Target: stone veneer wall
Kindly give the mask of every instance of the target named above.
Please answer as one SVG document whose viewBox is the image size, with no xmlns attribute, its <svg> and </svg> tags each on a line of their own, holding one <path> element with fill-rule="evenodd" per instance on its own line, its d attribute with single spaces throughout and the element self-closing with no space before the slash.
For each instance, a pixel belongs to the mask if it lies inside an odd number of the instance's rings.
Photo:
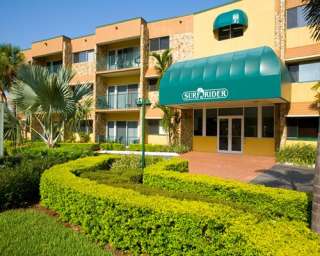
<svg viewBox="0 0 320 256">
<path fill-rule="evenodd" d="M 90 61 L 92 62 L 74 63 L 72 64 L 72 68 L 76 75 L 74 80 L 78 81 L 77 80 L 78 77 L 80 81 L 81 82 L 95 82 L 91 80 L 89 81 L 87 81 L 86 77 L 94 77 L 94 75 L 96 71 L 96 62 L 94 61 Z M 85 81 L 81 81 L 84 79 L 86 79 Z"/>
<path fill-rule="evenodd" d="M 286 20 L 286 1 L 284 0 L 275 0 L 276 7 L 275 14 L 275 30 L 274 28 L 275 34 L 275 43 L 274 43 L 276 51 L 281 59 L 284 60 L 285 56 L 286 42 L 286 25 L 287 27 Z"/>
<path fill-rule="evenodd" d="M 275 149 L 276 151 L 281 147 L 285 145 L 287 136 L 286 117 L 286 116 L 288 113 L 289 108 L 289 104 L 287 103 L 277 103 L 279 104 L 275 104 Z"/>
<path fill-rule="evenodd" d="M 193 33 L 184 33 L 180 34 L 170 35 L 170 48 L 172 51 L 173 62 L 176 63 L 174 62 L 190 59 L 193 57 Z M 155 65 L 155 60 L 154 58 L 150 56 L 149 59 L 149 66 L 152 66 L 151 67 Z M 159 54 L 163 51 L 158 51 Z"/>
<path fill-rule="evenodd" d="M 63 58 L 62 56 L 63 64 L 64 66 L 69 67 L 72 65 L 72 48 L 70 39 L 65 39 L 63 42 Z"/>
</svg>

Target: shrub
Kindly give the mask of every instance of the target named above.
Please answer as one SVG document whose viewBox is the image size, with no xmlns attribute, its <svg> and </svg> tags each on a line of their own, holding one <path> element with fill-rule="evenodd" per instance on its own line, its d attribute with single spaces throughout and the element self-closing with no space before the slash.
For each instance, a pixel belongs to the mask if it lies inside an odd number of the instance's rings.
<svg viewBox="0 0 320 256">
<path fill-rule="evenodd" d="M 303 144 L 292 144 L 294 145 L 286 146 L 284 147 L 277 152 L 276 157 L 277 161 L 281 163 L 290 163 L 299 166 L 311 166 L 315 164 L 316 158 L 316 147 L 315 145 Z"/>
<path fill-rule="evenodd" d="M 114 150 L 121 151 L 126 149 L 125 145 L 118 143 L 113 143 L 109 142 L 111 143 L 104 143 L 100 144 L 100 149 L 103 150 Z"/>
<path fill-rule="evenodd" d="M 46 148 L 43 143 L 29 143 L 15 149 L 11 149 L 15 155 L 6 157 L 0 160 L 0 210 L 4 210 L 10 208 L 22 207 L 37 202 L 39 199 L 39 187 L 40 177 L 43 171 L 56 164 L 62 163 L 67 161 L 94 154 L 93 150 L 93 144 L 62 144 L 59 148 L 50 149 Z"/>
<path fill-rule="evenodd" d="M 256 215 L 229 207 L 225 205 L 191 201 L 184 201 L 158 196 L 145 196 L 133 190 L 109 186 L 75 176 L 73 173 L 80 169 L 91 168 L 114 156 L 105 155 L 86 158 L 55 166 L 45 172 L 41 178 L 41 194 L 42 204 L 57 211 L 63 220 L 82 226 L 83 230 L 93 238 L 103 243 L 111 243 L 114 247 L 130 252 L 135 255 L 145 254 L 152 255 L 318 255 L 320 251 L 320 238 L 306 227 L 304 223 L 280 219 L 276 220 L 258 219 Z"/>
<path fill-rule="evenodd" d="M 120 184 L 130 183 L 134 184 L 139 183 L 141 184 L 143 179 L 143 171 L 141 167 L 141 161 L 140 156 L 129 155 L 127 156 L 120 156 L 116 159 L 106 168 L 108 170 L 100 171 L 95 171 L 82 173 L 81 176 L 87 178 L 96 180 L 101 183 L 116 184 Z M 156 157 L 151 157 L 147 156 L 146 159 L 146 166 L 154 164 L 162 160 L 162 158 Z"/>
<path fill-rule="evenodd" d="M 299 192 L 282 189 L 268 188 L 261 185 L 246 184 L 241 182 L 225 180 L 220 178 L 205 176 L 206 175 L 187 174 L 167 171 L 169 170 L 184 171 L 186 170 L 172 163 L 172 168 L 169 162 L 159 163 L 153 166 L 146 168 L 144 174 L 144 184 L 154 187 L 166 189 L 170 191 L 195 193 L 213 199 L 220 201 L 229 201 L 264 215 L 271 217 L 284 217 L 299 220 L 306 222 L 309 218 L 308 214 L 308 210 L 310 206 L 310 202 L 306 193 Z M 177 157 L 174 161 L 179 161 Z"/>
<path fill-rule="evenodd" d="M 79 132 L 80 142 L 81 143 L 88 143 L 90 140 L 90 134 L 89 134 L 85 132 Z"/>
</svg>

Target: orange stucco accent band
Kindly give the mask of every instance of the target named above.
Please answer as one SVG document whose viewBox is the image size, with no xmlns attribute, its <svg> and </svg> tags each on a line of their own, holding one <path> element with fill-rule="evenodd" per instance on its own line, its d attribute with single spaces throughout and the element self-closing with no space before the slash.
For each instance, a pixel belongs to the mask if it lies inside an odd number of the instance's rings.
<svg viewBox="0 0 320 256">
<path fill-rule="evenodd" d="M 318 111 L 313 108 L 312 107 L 312 102 L 298 102 L 294 103 L 291 103 L 289 109 L 288 116 L 319 116 L 319 111 Z"/>
<path fill-rule="evenodd" d="M 33 57 L 42 56 L 48 55 L 60 52 L 62 52 L 63 48 L 63 41 L 66 40 L 70 40 L 62 36 L 60 37 L 54 38 L 52 39 L 40 41 L 32 43 L 32 53 Z"/>
<path fill-rule="evenodd" d="M 130 38 L 140 37 L 140 27 L 142 23 L 142 18 L 132 20 L 123 22 L 104 26 L 96 28 L 96 44 L 103 44 Z"/>
<path fill-rule="evenodd" d="M 193 31 L 193 17 L 191 16 L 182 16 L 184 17 L 180 17 L 169 19 L 148 23 L 149 35 L 150 38 L 154 38 L 163 36 L 167 36 L 175 34 L 179 34 L 191 32 Z"/>
<path fill-rule="evenodd" d="M 78 52 L 82 51 L 91 50 L 95 49 L 95 44 L 96 46 L 95 39 L 95 35 L 90 35 L 92 36 L 86 36 L 74 39 L 71 40 L 72 50 L 72 52 Z"/>
<path fill-rule="evenodd" d="M 315 44 L 297 47 L 291 48 L 287 48 L 285 54 L 285 58 L 287 59 L 302 58 L 316 56 L 320 55 L 320 43 L 316 44 Z"/>
<path fill-rule="evenodd" d="M 286 0 L 286 9 L 288 9 L 303 5 L 306 3 L 301 0 Z"/>
</svg>

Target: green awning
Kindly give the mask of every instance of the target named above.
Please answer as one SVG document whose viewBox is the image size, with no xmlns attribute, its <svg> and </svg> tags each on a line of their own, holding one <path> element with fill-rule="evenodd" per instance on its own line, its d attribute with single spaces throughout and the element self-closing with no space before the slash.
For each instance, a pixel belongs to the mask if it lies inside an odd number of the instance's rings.
<svg viewBox="0 0 320 256">
<path fill-rule="evenodd" d="M 262 47 L 220 55 L 174 63 L 170 68 L 169 68 L 160 81 L 160 104 L 165 105 L 183 105 L 187 104 L 244 100 L 277 99 L 281 99 L 281 88 L 283 67 L 281 62 L 272 49 L 268 47 Z"/>
<path fill-rule="evenodd" d="M 228 26 L 237 24 L 239 25 L 248 26 L 248 18 L 246 14 L 246 13 L 241 10 L 237 9 L 230 11 L 219 15 L 214 22 L 213 27 L 214 30 L 220 29 L 220 28 Z"/>
</svg>

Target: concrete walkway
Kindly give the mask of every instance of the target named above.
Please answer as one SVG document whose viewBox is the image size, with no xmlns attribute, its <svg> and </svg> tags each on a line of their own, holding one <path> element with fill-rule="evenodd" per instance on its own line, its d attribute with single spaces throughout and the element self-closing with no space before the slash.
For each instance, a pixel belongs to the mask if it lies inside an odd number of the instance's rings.
<svg viewBox="0 0 320 256">
<path fill-rule="evenodd" d="M 271 169 L 275 164 L 275 157 L 252 156 L 237 154 L 208 153 L 198 152 L 190 152 L 180 156 L 189 161 L 189 167 L 190 173 L 204 174 L 212 176 L 216 176 L 228 179 L 233 179 L 248 182 L 254 179 L 259 175 L 265 171 Z"/>
<path fill-rule="evenodd" d="M 189 167 L 190 173 L 202 174 L 241 181 L 264 185 L 272 187 L 284 188 L 301 191 L 312 192 L 312 184 L 314 176 L 314 169 L 300 168 L 289 166 L 276 164 L 275 158 L 273 157 L 251 156 L 236 154 L 207 153 L 197 152 L 190 152 L 180 156 L 189 161 Z"/>
</svg>

